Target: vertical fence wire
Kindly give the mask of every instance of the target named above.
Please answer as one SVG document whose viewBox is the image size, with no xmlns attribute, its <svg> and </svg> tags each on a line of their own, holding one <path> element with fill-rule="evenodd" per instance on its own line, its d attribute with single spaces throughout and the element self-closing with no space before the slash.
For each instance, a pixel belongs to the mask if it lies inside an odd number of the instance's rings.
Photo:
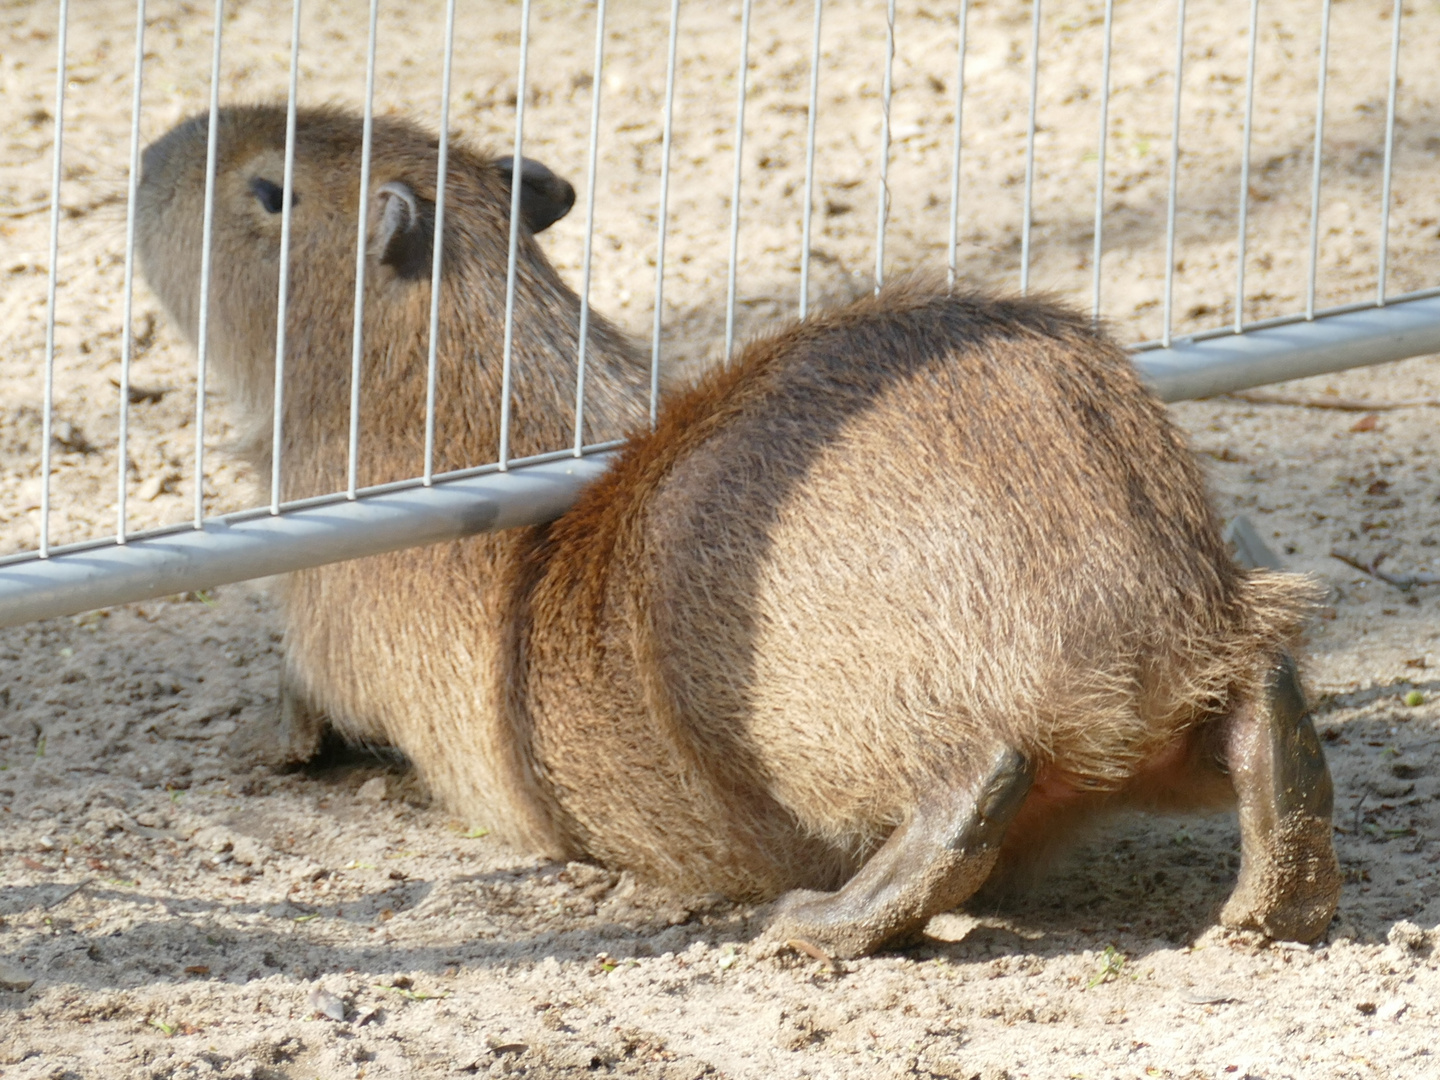
<svg viewBox="0 0 1440 1080">
<path fill-rule="evenodd" d="M 1320 201 L 1326 90 L 1327 85 L 1331 0 L 1324 0 L 1322 8 L 1321 36 L 1318 63 L 1317 96 L 1311 187 L 1310 251 L 1306 295 L 1305 317 L 1308 321 L 1314 319 L 1318 268 Z"/>
<path fill-rule="evenodd" d="M 888 181 L 891 141 L 891 108 L 893 88 L 893 68 L 895 49 L 895 30 L 896 0 L 888 0 L 886 19 L 886 49 L 882 91 L 882 116 L 875 255 L 874 290 L 878 294 L 884 282 L 884 263 L 886 228 L 888 222 L 890 199 Z"/>
<path fill-rule="evenodd" d="M 1394 0 L 1390 67 L 1388 88 L 1382 201 L 1376 295 L 1376 306 L 1382 306 L 1386 303 L 1388 274 L 1389 222 L 1392 197 L 1392 174 L 1394 143 L 1403 0 Z"/>
<path fill-rule="evenodd" d="M 209 342 L 208 333 L 214 214 L 218 157 L 220 69 L 223 38 L 224 0 L 216 0 L 214 11 L 207 138 L 206 165 L 197 325 L 195 426 L 195 485 L 193 515 L 193 528 L 200 529 L 204 523 L 205 406 L 207 382 Z"/>
<path fill-rule="evenodd" d="M 525 100 L 528 92 L 527 71 L 530 18 L 530 0 L 522 0 L 514 144 L 513 152 L 504 327 L 499 465 L 500 471 L 507 471 L 510 457 L 511 400 L 513 383 L 514 313 L 518 266 L 518 245 L 520 232 L 523 166 L 523 135 Z"/>
<path fill-rule="evenodd" d="M 581 456 L 584 443 L 584 395 L 589 322 L 595 204 L 597 180 L 599 127 L 606 16 L 606 0 L 598 0 L 597 5 L 587 172 L 586 209 L 579 319 L 573 455 Z"/>
<path fill-rule="evenodd" d="M 1258 16 L 1259 0 L 1251 0 L 1248 45 L 1240 185 L 1239 193 L 1236 284 L 1233 329 L 1236 334 L 1243 332 L 1244 318 L 1245 276 L 1247 255 L 1249 188 L 1253 130 L 1253 115 L 1256 61 L 1258 48 Z"/>
<path fill-rule="evenodd" d="M 137 0 L 135 57 L 132 78 L 132 118 L 130 144 L 130 159 L 127 194 L 126 229 L 123 280 L 120 384 L 119 391 L 116 542 L 123 545 L 127 540 L 128 434 L 131 363 L 133 359 L 133 295 L 136 212 L 140 164 L 140 124 L 142 97 L 146 0 Z"/>
<path fill-rule="evenodd" d="M 658 418 L 665 255 L 668 224 L 668 204 L 673 128 L 674 98 L 677 69 L 677 52 L 680 0 L 671 0 L 662 140 L 661 172 L 657 214 L 656 276 L 651 349 L 651 375 L 649 409 L 649 426 L 654 430 Z"/>
<path fill-rule="evenodd" d="M 1168 349 L 1171 345 L 1173 325 L 1173 303 L 1175 268 L 1175 241 L 1180 159 L 1180 142 L 1186 0 L 1177 0 L 1176 19 L 1176 35 L 1174 61 L 1174 84 L 1169 182 L 1167 205 L 1162 345 Z"/>
<path fill-rule="evenodd" d="M 821 36 L 823 0 L 815 0 L 812 38 L 812 48 L 807 119 L 806 150 L 802 227 L 802 240 L 798 316 L 803 321 L 808 314 L 814 175 L 819 78 L 821 59 Z"/>
<path fill-rule="evenodd" d="M 298 64 L 300 50 L 301 0 L 293 0 L 291 51 L 287 105 L 286 134 L 282 191 L 282 210 L 275 357 L 274 408 L 272 439 L 271 514 L 279 514 L 282 490 L 285 351 L 289 280 L 289 258 L 294 199 L 294 164 L 297 130 Z M 203 486 L 203 475 L 197 478 L 197 487 Z"/>
<path fill-rule="evenodd" d="M 432 245 L 431 286 L 427 354 L 427 373 L 423 485 L 433 485 L 436 427 L 436 394 L 441 286 L 443 264 L 445 200 L 448 176 L 449 115 L 451 91 L 455 14 L 455 0 L 447 0 L 443 49 L 441 108 Z M 508 432 L 504 422 L 508 418 L 507 397 L 502 397 L 502 425 L 499 456 L 502 470 L 507 452 L 506 443 Z M 508 337 L 510 326 L 507 318 L 505 330 L 507 336 L 505 376 L 508 391 Z M 523 110 L 523 86 L 517 99 L 517 110 Z M 516 165 L 520 161 L 517 150 Z"/>
<path fill-rule="evenodd" d="M 1113 33 L 1113 14 L 1114 0 L 1106 0 L 1103 28 L 1102 74 L 1096 181 L 1095 214 L 1092 261 L 1092 324 L 1099 325 L 1101 309 L 1102 267 L 1107 147 L 1108 143 L 1108 121 L 1111 87 L 1111 64 Z"/>
<path fill-rule="evenodd" d="M 61 210 L 60 199 L 62 168 L 64 101 L 67 76 L 68 0 L 60 0 L 58 15 L 58 32 L 52 184 L 51 188 L 49 256 L 43 399 L 41 464 L 41 510 L 39 555 L 43 558 L 49 557 L 50 490 L 52 459 L 56 305 L 58 274 L 58 245 Z"/>
<path fill-rule="evenodd" d="M 1041 0 L 1032 0 L 1031 68 L 1030 75 L 1030 90 L 1026 142 L 1026 156 L 1023 200 L 1020 287 L 1021 295 L 1027 294 L 1029 285 L 1030 254 L 1033 208 L 1033 193 L 1035 165 L 1035 138 L 1037 122 L 1039 59 L 1041 20 Z"/>
<path fill-rule="evenodd" d="M 953 144 L 951 168 L 949 239 L 947 258 L 947 287 L 953 291 L 957 275 L 959 207 L 961 180 L 961 166 L 965 77 L 965 63 L 967 48 L 969 0 L 962 0 L 958 17 L 955 114 L 953 125 Z"/>
<path fill-rule="evenodd" d="M 358 200 L 354 312 L 352 334 L 351 386 L 347 470 L 347 499 L 354 500 L 357 496 L 360 415 L 362 372 L 364 296 L 367 259 L 367 230 L 369 210 L 370 171 L 373 135 L 373 110 L 379 0 L 370 0 L 366 66 L 365 96 Z"/>
<path fill-rule="evenodd" d="M 741 189 L 743 166 L 743 138 L 748 79 L 748 56 L 752 0 L 743 0 L 741 25 L 740 58 L 737 76 L 737 97 L 734 145 L 734 167 L 731 202 L 724 355 L 728 360 L 733 348 L 737 297 L 738 245 Z"/>
</svg>

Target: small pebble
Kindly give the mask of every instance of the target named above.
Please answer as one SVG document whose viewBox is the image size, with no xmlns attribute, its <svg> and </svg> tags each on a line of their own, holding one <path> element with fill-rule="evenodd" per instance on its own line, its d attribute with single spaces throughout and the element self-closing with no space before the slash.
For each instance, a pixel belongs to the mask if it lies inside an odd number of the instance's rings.
<svg viewBox="0 0 1440 1080">
<path fill-rule="evenodd" d="M 356 798 L 363 802 L 378 804 L 384 801 L 387 797 L 387 779 L 381 776 L 371 778 L 361 785 L 356 794 Z"/>
<path fill-rule="evenodd" d="M 153 501 L 161 495 L 171 491 L 175 482 L 179 479 L 178 474 L 170 473 L 152 475 L 142 482 L 136 491 L 136 498 L 142 501 Z"/>
<path fill-rule="evenodd" d="M 34 983 L 35 979 L 19 968 L 0 960 L 0 991 L 21 992 L 28 989 Z"/>
<path fill-rule="evenodd" d="M 1377 1008 L 1374 1014 L 1377 1020 L 1389 1021 L 1397 1019 L 1408 1007 L 1407 1002 L 1397 997 L 1388 1000 Z"/>
<path fill-rule="evenodd" d="M 1387 941 L 1392 945 L 1413 952 L 1420 953 L 1425 951 L 1428 943 L 1428 937 L 1425 931 L 1417 925 L 1407 920 L 1401 920 L 1392 926 L 1387 935 Z"/>
<path fill-rule="evenodd" d="M 310 990 L 307 995 L 307 1002 L 314 1012 L 318 1013 L 338 1022 L 343 1022 L 345 1018 L 345 1004 L 340 998 L 317 985 Z"/>
</svg>

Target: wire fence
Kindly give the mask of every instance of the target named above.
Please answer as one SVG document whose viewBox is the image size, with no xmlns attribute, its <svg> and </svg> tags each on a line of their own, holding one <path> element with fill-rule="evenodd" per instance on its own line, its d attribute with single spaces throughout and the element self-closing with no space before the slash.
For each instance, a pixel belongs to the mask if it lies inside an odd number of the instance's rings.
<svg viewBox="0 0 1440 1080">
<path fill-rule="evenodd" d="M 47 227 L 45 253 L 13 259 L 4 314 L 11 343 L 0 390 L 11 398 L 0 566 L 0 625 L 554 517 L 616 445 L 586 441 L 586 353 L 592 309 L 649 332 L 651 424 L 661 406 L 662 373 L 712 362 L 760 327 L 875 288 L 894 273 L 928 268 L 960 284 L 1062 294 L 1133 342 L 1139 366 L 1169 401 L 1440 350 L 1440 293 L 1434 251 L 1440 84 L 1424 52 L 1440 26 L 1435 10 L 1251 0 L 1246 22 L 1216 1 L 1178 0 L 1171 6 L 1036 0 L 1023 10 L 959 0 L 944 10 L 890 0 L 704 5 L 680 0 L 627 7 L 464 2 L 423 9 L 376 0 L 342 9 L 294 0 L 223 0 L 190 15 L 116 2 L 76 10 L 63 0 L 21 13 L 6 124 L 34 157 L 5 168 L 7 232 L 19 252 Z M 433 244 L 423 459 L 411 477 L 361 483 L 366 223 L 358 220 L 345 487 L 286 501 L 284 438 L 287 326 L 297 106 L 336 99 L 364 116 L 360 206 L 368 205 L 374 117 L 398 109 L 437 130 L 436 233 L 444 234 L 451 128 L 511 151 L 511 196 L 500 400 L 496 456 L 437 471 L 437 372 L 443 244 Z M 282 88 L 287 112 L 269 477 L 251 476 L 223 452 L 236 423 L 208 394 L 218 107 Z M 577 181 L 579 210 L 546 243 L 582 300 L 572 442 L 521 459 L 512 455 L 513 363 L 522 159 L 532 153 Z M 140 147 L 188 112 L 210 110 L 196 351 L 189 362 L 134 280 Z M 161 392 L 135 381 L 141 356 L 178 384 Z M 20 190 L 48 156 L 49 188 L 26 202 Z M 873 229 L 866 229 L 855 202 L 869 183 L 877 193 Z M 124 110 L 119 91 L 128 89 L 128 144 L 113 145 Z M 35 104 L 49 69 L 55 75 L 49 108 Z M 113 469 L 113 505 L 95 478 Z M 176 442 L 190 425 L 188 463 Z"/>
</svg>

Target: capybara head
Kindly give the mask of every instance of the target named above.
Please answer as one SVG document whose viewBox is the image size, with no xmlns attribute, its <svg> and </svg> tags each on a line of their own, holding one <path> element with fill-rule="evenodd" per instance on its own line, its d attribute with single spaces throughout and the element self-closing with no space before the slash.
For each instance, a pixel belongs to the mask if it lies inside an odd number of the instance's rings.
<svg viewBox="0 0 1440 1080">
<path fill-rule="evenodd" d="M 299 109 L 295 124 L 287 288 L 286 393 L 304 404 L 284 421 L 308 455 L 347 419 L 358 226 L 362 213 L 365 225 L 364 391 L 386 397 L 385 415 L 368 417 L 366 432 L 423 426 L 423 379 L 408 378 L 427 357 L 439 146 L 436 136 L 401 118 L 375 118 L 368 205 L 359 206 L 362 119 L 338 108 Z M 217 114 L 207 344 L 221 386 L 234 395 L 258 429 L 267 427 L 273 394 L 287 133 L 283 106 L 226 107 Z M 456 139 L 450 143 L 444 205 L 440 319 L 442 467 L 475 464 L 494 456 L 492 424 L 473 415 L 497 405 L 510 229 L 513 158 L 486 156 Z M 187 336 L 198 342 L 202 256 L 205 246 L 209 114 L 186 120 L 146 149 L 138 198 L 138 246 L 145 277 Z M 522 158 L 517 273 L 516 362 L 553 352 L 557 361 L 538 364 L 560 400 L 572 399 L 579 304 L 537 247 L 534 235 L 565 215 L 575 200 L 572 186 L 539 163 Z M 557 433 L 523 425 L 515 433 L 517 453 L 554 448 Z M 595 331 L 611 346 L 613 334 L 601 321 Z"/>
</svg>

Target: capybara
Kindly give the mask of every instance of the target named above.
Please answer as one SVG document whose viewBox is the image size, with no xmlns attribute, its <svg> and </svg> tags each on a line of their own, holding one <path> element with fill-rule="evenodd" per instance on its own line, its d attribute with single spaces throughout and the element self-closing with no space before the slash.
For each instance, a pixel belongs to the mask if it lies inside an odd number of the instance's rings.
<svg viewBox="0 0 1440 1080">
<path fill-rule="evenodd" d="M 668 399 L 648 431 L 645 362 L 605 320 L 591 319 L 586 382 L 591 434 L 633 433 L 618 460 L 557 522 L 295 573 L 286 586 L 286 665 L 293 693 L 347 735 L 396 745 L 452 809 L 547 857 L 591 859 L 679 889 L 778 902 L 771 932 L 850 957 L 912 936 L 1003 868 L 1023 862 L 1095 813 L 1124 806 L 1178 812 L 1239 805 L 1243 864 L 1223 921 L 1307 941 L 1325 932 L 1340 883 L 1330 832 L 1331 782 L 1289 655 L 1314 593 L 1303 577 L 1237 568 L 1227 555 L 1197 462 L 1120 347 L 1058 303 L 954 291 L 915 279 L 770 333 Z M 437 140 L 401 119 L 376 122 L 370 206 L 358 207 L 360 119 L 332 108 L 298 114 L 284 429 L 286 497 L 344 488 L 357 214 L 369 221 L 361 433 L 368 480 L 416 474 L 421 464 Z M 437 470 L 483 463 L 496 456 L 510 191 L 508 163 L 453 144 L 447 183 L 441 311 Z M 270 106 L 221 112 L 211 328 L 214 367 L 261 432 L 271 424 L 284 110 Z M 568 207 L 568 185 L 528 162 L 515 317 L 513 455 L 563 447 L 571 441 L 579 304 L 531 236 Z M 139 239 L 147 278 L 177 321 L 194 337 L 207 120 L 194 117 L 145 151 Z M 244 449 L 266 471 L 268 439 Z"/>
</svg>

